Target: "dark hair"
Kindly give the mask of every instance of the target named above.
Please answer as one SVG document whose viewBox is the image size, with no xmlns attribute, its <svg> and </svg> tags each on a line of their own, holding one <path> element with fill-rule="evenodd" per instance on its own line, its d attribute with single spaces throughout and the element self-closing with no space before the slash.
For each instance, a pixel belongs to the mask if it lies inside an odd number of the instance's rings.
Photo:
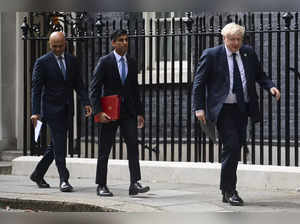
<svg viewBox="0 0 300 224">
<path fill-rule="evenodd" d="M 118 29 L 114 31 L 111 35 L 111 40 L 116 41 L 118 37 L 125 35 L 127 35 L 127 31 L 122 29 Z"/>
</svg>

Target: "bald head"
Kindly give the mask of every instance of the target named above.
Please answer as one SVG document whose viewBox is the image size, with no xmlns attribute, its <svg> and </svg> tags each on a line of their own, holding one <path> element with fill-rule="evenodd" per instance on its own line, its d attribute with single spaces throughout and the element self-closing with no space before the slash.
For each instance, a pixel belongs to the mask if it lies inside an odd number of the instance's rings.
<svg viewBox="0 0 300 224">
<path fill-rule="evenodd" d="M 59 56 L 63 54 L 65 50 L 66 43 L 65 42 L 65 37 L 63 33 L 64 32 L 54 32 L 50 34 L 49 40 L 50 48 L 56 56 Z"/>
</svg>

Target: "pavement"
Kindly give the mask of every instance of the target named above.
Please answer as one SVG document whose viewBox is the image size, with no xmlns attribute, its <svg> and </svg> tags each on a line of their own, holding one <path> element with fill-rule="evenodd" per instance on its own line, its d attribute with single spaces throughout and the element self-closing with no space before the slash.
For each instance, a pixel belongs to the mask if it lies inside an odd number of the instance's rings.
<svg viewBox="0 0 300 224">
<path fill-rule="evenodd" d="M 221 195 L 217 185 L 196 184 L 188 184 L 156 182 L 142 182 L 143 185 L 149 185 L 151 189 L 149 192 L 132 197 L 128 196 L 128 189 L 129 185 L 128 181 L 120 180 L 111 180 L 108 185 L 110 189 L 115 195 L 112 197 L 100 197 L 96 195 L 96 186 L 93 178 L 75 178 L 68 180 L 73 186 L 75 191 L 71 193 L 66 193 L 60 192 L 58 186 L 59 180 L 56 178 L 46 178 L 47 182 L 50 184 L 51 188 L 47 189 L 40 189 L 27 176 L 5 175 L 0 175 L 0 207 L 4 208 L 8 206 L 12 208 L 39 211 L 56 211 L 91 212 L 95 211 L 99 212 L 169 212 L 216 212 L 220 213 L 235 212 L 242 212 L 249 213 L 253 212 L 266 213 L 300 213 L 300 193 L 296 189 L 292 190 L 262 190 L 244 187 L 238 189 L 240 195 L 245 201 L 245 205 L 239 207 L 230 205 L 221 201 Z"/>
</svg>

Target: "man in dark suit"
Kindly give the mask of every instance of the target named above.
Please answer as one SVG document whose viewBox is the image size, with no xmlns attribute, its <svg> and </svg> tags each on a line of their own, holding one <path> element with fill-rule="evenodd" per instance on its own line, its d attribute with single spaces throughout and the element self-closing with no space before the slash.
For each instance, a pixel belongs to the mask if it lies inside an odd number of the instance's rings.
<svg viewBox="0 0 300 224">
<path fill-rule="evenodd" d="M 207 119 L 216 124 L 219 135 L 219 139 L 222 143 L 223 147 L 221 156 L 222 160 L 220 187 L 223 195 L 223 201 L 235 205 L 243 205 L 243 201 L 236 190 L 236 185 L 237 181 L 236 172 L 241 152 L 241 148 L 246 139 L 246 129 L 249 115 L 253 122 L 258 122 L 260 114 L 259 111 L 258 97 L 255 86 L 257 81 L 263 89 L 268 91 L 279 100 L 280 93 L 271 80 L 266 76 L 254 50 L 250 46 L 242 45 L 245 30 L 244 27 L 234 23 L 229 23 L 221 31 L 225 45 L 222 45 L 204 50 L 199 62 L 194 78 L 193 89 L 193 109 L 198 120 L 205 124 Z"/>
<path fill-rule="evenodd" d="M 75 57 L 65 52 L 65 48 L 66 44 L 63 32 L 54 32 L 50 35 L 49 42 L 51 51 L 36 60 L 33 71 L 32 82 L 32 114 L 31 119 L 35 128 L 38 119 L 48 124 L 51 132 L 51 143 L 52 147 L 48 148 L 44 155 L 33 172 L 30 177 L 40 188 L 50 188 L 49 184 L 44 179 L 44 175 L 54 159 L 58 170 L 60 181 L 59 189 L 63 192 L 69 192 L 73 191 L 73 187 L 68 182 L 69 176 L 69 172 L 66 166 L 66 153 L 67 133 L 69 126 L 73 120 L 74 110 L 73 90 L 75 90 L 80 100 L 85 108 L 86 116 L 91 116 L 92 110 L 89 101 L 87 89 L 84 87 L 80 72 L 79 63 Z"/>
<path fill-rule="evenodd" d="M 125 30 L 116 30 L 111 36 L 112 44 L 114 51 L 100 58 L 94 71 L 90 86 L 89 93 L 90 98 L 93 108 L 95 114 L 100 113 L 101 124 L 99 130 L 100 137 L 96 177 L 97 191 L 97 195 L 102 196 L 114 196 L 107 186 L 107 168 L 109 156 L 115 135 L 118 127 L 120 127 L 120 134 L 124 137 L 127 149 L 129 164 L 130 178 L 129 195 L 134 195 L 147 192 L 150 188 L 147 186 L 144 187 L 138 182 L 141 178 L 139 159 L 137 136 L 137 127 L 142 128 L 144 124 L 144 109 L 139 97 L 138 83 L 137 78 L 138 73 L 136 62 L 126 54 L 128 47 L 128 37 Z M 120 119 L 114 122 L 107 114 L 103 112 L 100 103 L 100 96 L 116 95 L 121 96 L 120 115 Z"/>
</svg>

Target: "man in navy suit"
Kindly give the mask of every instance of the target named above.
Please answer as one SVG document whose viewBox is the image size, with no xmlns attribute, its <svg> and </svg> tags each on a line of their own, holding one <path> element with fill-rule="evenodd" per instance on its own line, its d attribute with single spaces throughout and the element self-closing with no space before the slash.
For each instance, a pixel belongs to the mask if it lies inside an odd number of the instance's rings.
<svg viewBox="0 0 300 224">
<path fill-rule="evenodd" d="M 250 46 L 242 45 L 245 30 L 244 27 L 234 23 L 229 23 L 223 28 L 221 33 L 225 44 L 204 50 L 199 62 L 194 78 L 193 89 L 193 109 L 197 118 L 201 122 L 206 123 L 207 118 L 216 125 L 219 135 L 219 139 L 222 143 L 223 147 L 221 156 L 222 160 L 220 187 L 223 195 L 223 202 L 233 205 L 243 205 L 243 201 L 236 190 L 237 177 L 236 172 L 241 153 L 241 148 L 246 139 L 246 129 L 249 115 L 253 122 L 259 122 L 259 111 L 258 96 L 256 90 L 256 82 L 263 88 L 272 94 L 278 101 L 280 98 L 280 93 L 271 80 L 266 76 L 254 50 Z"/>
<path fill-rule="evenodd" d="M 63 192 L 69 192 L 73 191 L 73 187 L 68 182 L 69 176 L 69 172 L 66 166 L 66 153 L 67 133 L 69 126 L 73 120 L 74 110 L 73 90 L 75 90 L 81 102 L 85 108 L 86 116 L 91 116 L 92 110 L 89 101 L 87 89 L 84 86 L 80 72 L 79 63 L 75 57 L 65 52 L 65 48 L 66 44 L 63 32 L 54 32 L 50 35 L 49 42 L 51 51 L 36 60 L 33 70 L 32 83 L 32 114 L 31 119 L 35 128 L 38 119 L 48 124 L 51 132 L 51 147 L 47 150 L 30 177 L 40 188 L 50 188 L 49 184 L 44 179 L 44 175 L 54 159 L 58 170 L 60 181 L 59 189 Z"/>
<path fill-rule="evenodd" d="M 120 127 L 120 133 L 124 138 L 126 145 L 129 164 L 130 178 L 129 195 L 135 195 L 139 193 L 145 193 L 151 189 L 147 186 L 144 187 L 138 182 L 141 178 L 139 159 L 137 136 L 137 127 L 142 128 L 144 124 L 144 117 L 143 119 L 144 109 L 140 100 L 137 77 L 138 74 L 137 65 L 134 59 L 130 58 L 126 53 L 128 49 L 128 37 L 125 30 L 116 30 L 111 36 L 112 44 L 114 51 L 100 58 L 95 68 L 91 82 L 89 92 L 90 98 L 93 108 L 95 114 L 100 113 L 101 124 L 99 130 L 99 147 L 96 177 L 97 191 L 97 195 L 102 196 L 114 196 L 107 186 L 107 168 L 109 156 L 117 129 Z M 116 95 L 121 96 L 120 115 L 120 119 L 114 122 L 107 114 L 103 112 L 100 103 L 100 96 Z"/>
</svg>

